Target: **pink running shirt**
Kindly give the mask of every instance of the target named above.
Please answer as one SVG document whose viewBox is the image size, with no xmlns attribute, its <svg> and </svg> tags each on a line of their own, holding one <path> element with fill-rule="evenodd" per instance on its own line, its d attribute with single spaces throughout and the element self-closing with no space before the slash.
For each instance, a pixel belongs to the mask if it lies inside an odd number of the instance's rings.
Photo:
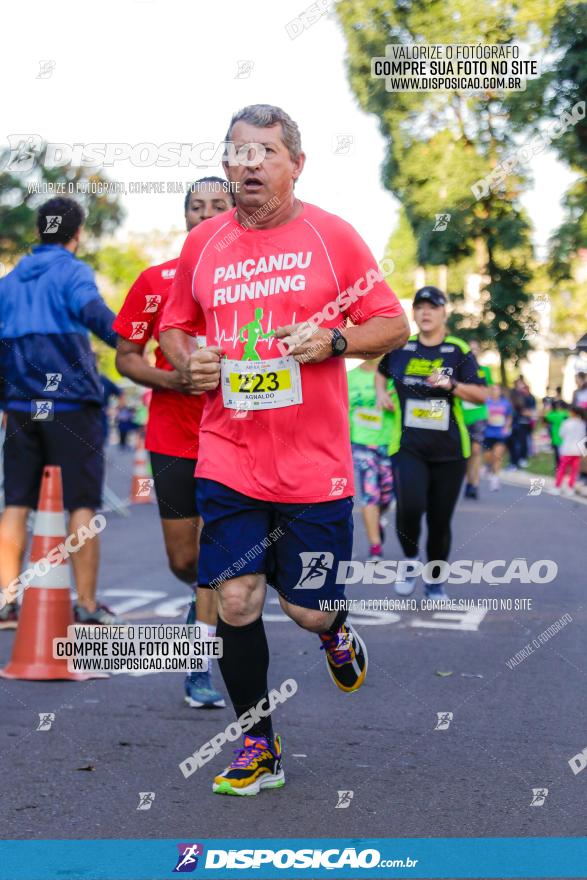
<svg viewBox="0 0 587 880">
<path fill-rule="evenodd" d="M 236 219 L 236 211 L 227 212 L 198 225 L 187 237 L 159 329 L 179 328 L 194 336 L 201 308 L 205 320 L 207 345 L 219 345 L 229 359 L 281 358 L 276 339 L 267 334 L 279 327 L 307 320 L 341 297 L 342 315 L 331 308 L 321 327 L 333 328 L 348 318 L 358 325 L 375 316 L 392 318 L 402 314 L 402 307 L 384 279 L 371 252 L 355 230 L 345 220 L 306 203 L 293 221 L 271 229 L 244 228 Z M 316 503 L 353 495 L 354 491 L 348 415 L 348 395 L 345 364 L 343 358 L 330 358 L 321 363 L 300 365 L 303 403 L 246 413 L 246 418 L 235 418 L 235 410 L 225 407 L 220 388 L 207 394 L 200 430 L 200 444 L 196 476 L 214 480 L 252 498 L 293 503 Z M 253 321 L 260 331 L 251 343 L 250 331 L 241 329 Z M 354 287 L 354 303 L 344 291 Z"/>
</svg>

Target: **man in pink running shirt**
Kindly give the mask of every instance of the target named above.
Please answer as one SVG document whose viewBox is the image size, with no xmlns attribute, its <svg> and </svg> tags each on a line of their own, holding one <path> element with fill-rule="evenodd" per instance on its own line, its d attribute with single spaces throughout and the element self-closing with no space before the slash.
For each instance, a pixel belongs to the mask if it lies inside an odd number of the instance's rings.
<svg viewBox="0 0 587 880">
<path fill-rule="evenodd" d="M 245 737 L 236 759 L 213 781 L 214 792 L 249 796 L 284 784 L 280 738 L 273 733 L 270 715 L 276 703 L 275 692 L 268 693 L 269 654 L 262 617 L 267 582 L 277 590 L 283 611 L 301 627 L 319 635 L 331 679 L 343 692 L 352 693 L 363 684 L 367 670 L 367 650 L 360 635 L 347 621 L 343 584 L 337 581 L 338 562 L 351 559 L 353 474 L 348 422 L 348 397 L 344 357 L 371 359 L 404 345 L 409 335 L 407 319 L 367 246 L 347 222 L 295 197 L 294 186 L 306 162 L 297 125 L 282 109 L 268 105 L 251 105 L 233 116 L 227 135 L 226 177 L 235 184 L 236 208 L 193 229 L 185 243 L 161 323 L 160 343 L 167 360 L 205 395 L 197 470 L 199 509 L 203 517 L 198 584 L 219 590 L 218 637 L 224 641 L 220 669 Z M 193 339 L 202 310 L 208 346 L 196 351 Z M 198 766 L 198 755 L 188 762 L 188 774 Z"/>
</svg>

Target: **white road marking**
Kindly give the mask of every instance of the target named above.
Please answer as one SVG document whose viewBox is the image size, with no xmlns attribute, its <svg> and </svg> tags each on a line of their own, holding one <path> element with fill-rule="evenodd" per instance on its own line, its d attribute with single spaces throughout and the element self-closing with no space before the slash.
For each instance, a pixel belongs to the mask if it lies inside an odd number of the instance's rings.
<svg viewBox="0 0 587 880">
<path fill-rule="evenodd" d="M 166 598 L 168 594 L 164 591 L 144 590 L 129 588 L 112 588 L 105 591 L 101 594 L 105 597 L 129 597 L 126 601 L 114 602 L 111 606 L 113 613 L 120 615 L 125 613 L 148 605 L 156 600 Z"/>
<path fill-rule="evenodd" d="M 413 627 L 467 631 L 478 631 L 480 625 L 487 613 L 488 609 L 476 607 L 474 607 L 462 612 L 458 611 L 440 611 L 432 613 L 432 620 L 418 619 L 411 621 L 411 626 Z"/>
</svg>

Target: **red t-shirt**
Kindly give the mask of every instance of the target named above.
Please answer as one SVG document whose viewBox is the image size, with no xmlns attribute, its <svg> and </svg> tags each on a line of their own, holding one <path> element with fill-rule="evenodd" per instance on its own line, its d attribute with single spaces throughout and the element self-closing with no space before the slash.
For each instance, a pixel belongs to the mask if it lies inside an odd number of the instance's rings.
<svg viewBox="0 0 587 880">
<path fill-rule="evenodd" d="M 198 454 L 199 429 L 204 403 L 204 395 L 194 396 L 171 390 L 153 389 L 149 412 L 145 444 L 148 450 L 181 458 L 196 459 Z M 165 263 L 148 268 L 140 274 L 132 286 L 112 327 L 123 338 L 145 346 L 151 337 L 158 341 L 163 307 L 167 300 L 180 258 L 176 258 Z M 158 345 L 155 351 L 155 364 L 157 368 L 170 371 L 174 368 L 167 362 Z M 196 309 L 193 336 L 200 335 L 203 343 L 204 325 L 202 314 L 198 315 Z"/>
<path fill-rule="evenodd" d="M 229 359 L 249 358 L 251 331 L 242 328 L 253 321 L 261 331 L 256 338 L 254 354 L 263 361 L 281 357 L 276 340 L 266 335 L 278 327 L 309 319 L 357 282 L 371 289 L 335 317 L 323 321 L 321 327 L 336 327 L 347 316 L 357 325 L 375 316 L 396 317 L 403 311 L 397 299 L 383 279 L 373 255 L 355 230 L 344 220 L 307 203 L 298 217 L 285 225 L 269 229 L 244 228 L 237 222 L 235 210 L 214 218 L 193 229 L 187 237 L 160 328 L 179 328 L 193 335 L 201 306 L 205 319 L 207 344 L 221 346 Z M 344 358 L 330 358 L 321 363 L 300 365 L 303 402 L 278 408 L 248 412 L 246 418 L 235 418 L 235 411 L 224 406 L 221 389 L 208 393 L 200 433 L 200 448 L 196 476 L 212 479 L 252 498 L 295 503 L 313 503 L 351 496 L 354 491 L 348 415 L 348 393 Z"/>
</svg>

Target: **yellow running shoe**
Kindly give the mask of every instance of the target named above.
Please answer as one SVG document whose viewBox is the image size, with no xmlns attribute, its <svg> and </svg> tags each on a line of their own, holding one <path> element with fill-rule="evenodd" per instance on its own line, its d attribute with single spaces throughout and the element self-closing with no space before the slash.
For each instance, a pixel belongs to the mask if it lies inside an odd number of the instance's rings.
<svg viewBox="0 0 587 880">
<path fill-rule="evenodd" d="M 282 766 L 281 738 L 275 735 L 273 748 L 270 747 L 267 738 L 262 736 L 258 737 L 245 735 L 243 748 L 236 751 L 237 757 L 223 772 L 214 779 L 213 788 L 214 793 L 231 795 L 246 796 L 257 795 L 263 788 L 281 788 L 285 783 L 284 774 Z"/>
</svg>

